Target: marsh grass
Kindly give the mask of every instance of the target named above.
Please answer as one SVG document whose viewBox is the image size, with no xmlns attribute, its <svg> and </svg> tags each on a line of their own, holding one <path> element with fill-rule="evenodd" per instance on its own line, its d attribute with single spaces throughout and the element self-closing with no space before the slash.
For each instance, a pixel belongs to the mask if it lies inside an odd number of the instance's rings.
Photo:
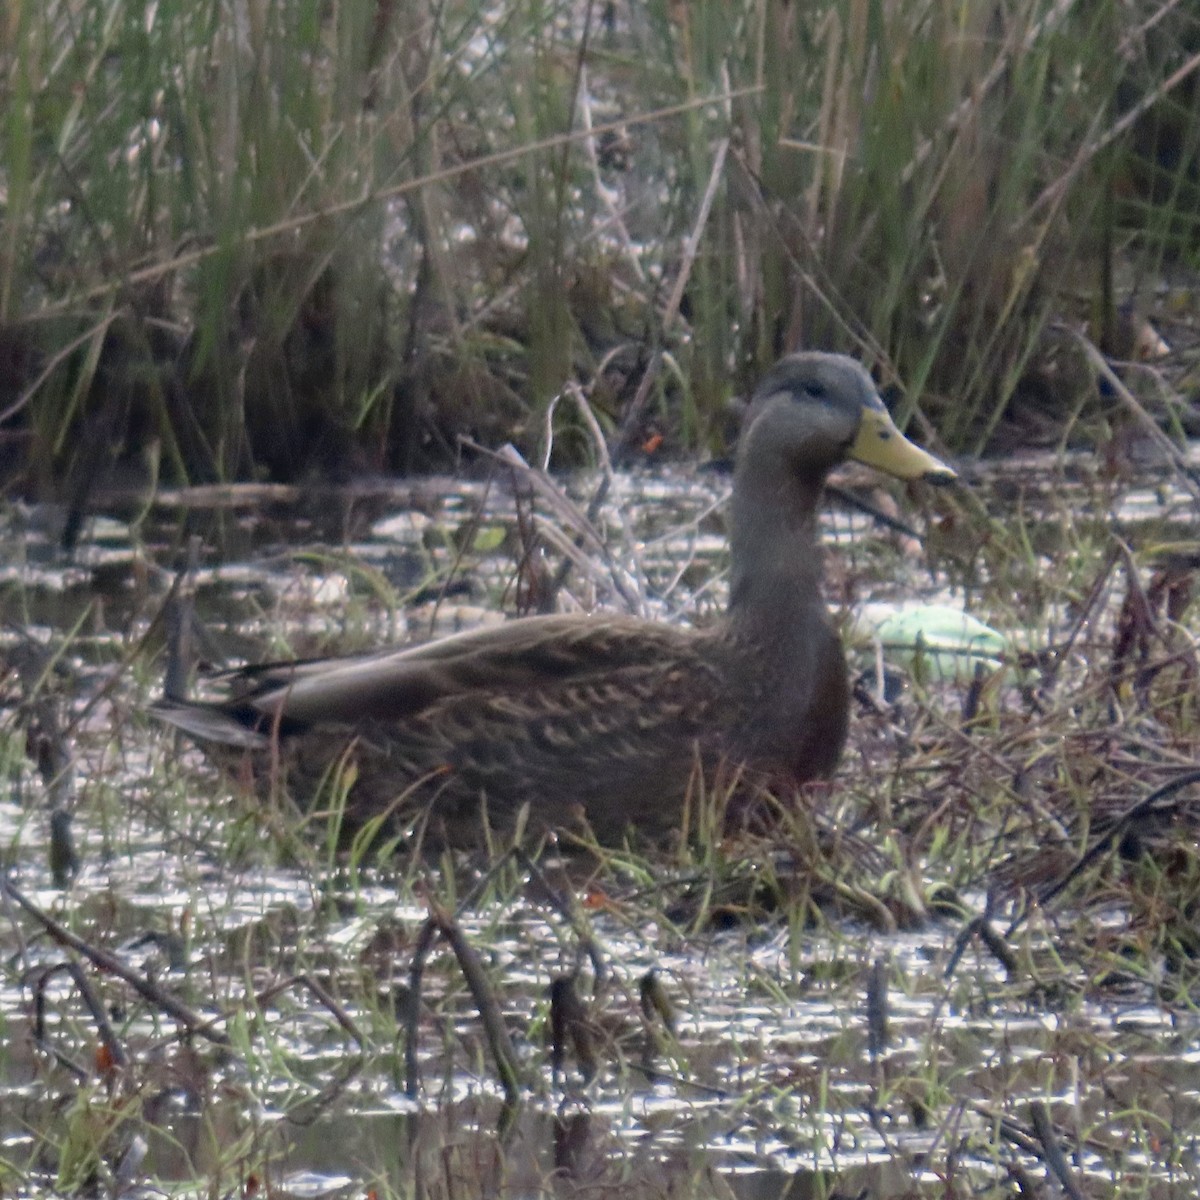
<svg viewBox="0 0 1200 1200">
<path fill-rule="evenodd" d="M 128 649 L 152 618 L 150 601 L 107 643 L 72 619 L 32 671 L 3 675 L 11 726 L 24 728 L 36 697 L 55 695 L 74 749 L 80 874 L 68 890 L 50 886 L 41 808 L 28 802 L 10 832 L 16 878 L 90 945 L 109 949 L 216 1022 L 230 1047 L 185 1038 L 165 1011 L 84 957 L 80 966 L 112 1018 L 129 1065 L 113 1072 L 98 1055 L 98 1023 L 63 977 L 45 995 L 52 1045 L 29 1045 L 37 976 L 64 958 L 30 919 L 9 915 L 5 948 L 8 1037 L 0 1082 L 31 1149 L 9 1154 L 10 1191 L 113 1186 L 139 1136 L 151 1146 L 132 1179 L 168 1191 L 301 1191 L 315 1175 L 392 1195 L 622 1193 L 727 1195 L 747 1164 L 826 1194 L 1009 1196 L 1016 1173 L 1041 1188 L 1056 1146 L 1092 1196 L 1176 1197 L 1194 1192 L 1189 1155 L 1200 1121 L 1190 1057 L 1199 975 L 1194 929 L 1200 886 L 1193 788 L 1128 815 L 1198 759 L 1193 611 L 1158 580 L 1169 522 L 1116 536 L 1097 519 L 1063 530 L 1059 474 L 1038 480 L 975 481 L 973 513 L 939 496 L 936 546 L 936 578 L 971 594 L 974 610 L 1026 639 L 964 717 L 969 680 L 912 682 L 893 704 L 860 704 L 852 744 L 836 782 L 782 808 L 770 825 L 724 834 L 718 791 L 698 793 L 689 840 L 669 853 L 635 843 L 532 868 L 499 829 L 486 856 L 379 859 L 362 845 L 345 854 L 317 823 L 304 831 L 281 811 L 268 819 L 168 737 L 149 737 L 136 705 L 153 680 L 133 674 Z M 848 544 L 831 555 L 846 596 L 918 574 L 897 546 Z M 525 1081 L 520 1110 L 503 1114 L 495 1056 L 483 1031 L 482 993 L 499 1007 Z M 550 987 L 571 977 L 588 1049 L 573 1043 L 554 1077 Z M 431 933 L 417 988 L 412 969 L 433 911 L 474 950 L 483 984 L 467 985 L 460 953 Z M 329 635 L 356 644 L 370 612 L 394 603 L 369 573 L 361 614 L 328 617 Z M 483 550 L 472 536 L 432 541 L 431 569 L 467 570 Z M 288 600 L 248 605 L 273 628 L 291 610 L 312 637 L 303 588 L 282 589 Z M 652 971 L 672 1003 L 674 1036 L 645 1007 L 642 982 Z M 1107 512 L 1117 496 L 1104 478 L 1080 484 L 1075 508 Z M 42 794 L 14 741 L 5 761 L 25 775 L 25 796 Z M 321 804 L 334 810 L 350 779 L 333 768 Z M 95 673 L 115 662 L 124 673 L 96 699 Z M 408 1049 L 420 1066 L 415 1098 L 409 1097 Z M 868 1047 L 882 1012 L 890 1034 Z"/>
<path fill-rule="evenodd" d="M 1094 806 L 1095 790 L 1070 786 L 1067 770 L 1092 774 L 1102 761 L 1083 739 L 1061 748 L 1066 714 L 1045 713 L 1038 729 L 1026 730 L 1018 712 L 971 736 L 982 747 L 964 754 L 961 737 L 939 717 L 913 726 L 933 697 L 891 717 L 906 724 L 920 748 L 894 769 L 889 826 L 871 829 L 853 816 L 877 811 L 876 765 L 851 759 L 831 821 L 856 832 L 817 840 L 798 822 L 753 846 L 700 845 L 670 862 L 625 850 L 591 866 L 586 893 L 605 898 L 588 922 L 612 978 L 599 995 L 582 991 L 602 1069 L 592 1097 L 637 1095 L 646 1065 L 657 1075 L 721 1089 L 719 1127 L 771 1128 L 801 1156 L 825 1162 L 863 1119 L 851 1080 L 872 1078 L 862 1059 L 865 985 L 872 951 L 862 946 L 864 921 L 886 931 L 913 924 L 912 903 L 887 877 L 902 862 L 920 889 L 937 878 L 971 890 L 1011 878 L 1006 863 L 1018 862 L 1026 889 L 1063 872 L 1088 841 L 1088 822 L 1055 853 L 1046 844 Z M 223 1066 L 201 1054 L 200 1076 L 234 1077 L 201 1107 L 211 1134 L 202 1154 L 190 1134 L 193 1169 L 224 1180 L 252 1175 L 285 1180 L 308 1121 L 338 1123 L 365 1103 L 363 1081 L 394 1078 L 406 994 L 393 990 L 406 976 L 417 921 L 431 903 L 457 915 L 465 935 L 485 957 L 486 977 L 522 1050 L 538 1067 L 534 1094 L 546 1095 L 547 1013 L 541 992 L 554 972 L 578 967 L 578 947 L 566 921 L 521 897 L 529 880 L 511 861 L 485 876 L 448 861 L 438 871 L 400 872 L 352 859 L 325 899 L 252 902 L 259 859 L 235 855 L 220 872 L 225 899 L 194 877 L 194 946 L 186 975 L 168 980 L 225 1008 L 235 1056 Z M 1118 1112 L 1093 1109 L 1092 1079 L 1112 1079 L 1113 1042 L 1083 1011 L 1113 988 L 1156 991 L 1184 1020 L 1196 964 L 1166 915 L 1187 913 L 1197 891 L 1190 834 L 1181 829 L 1168 854 L 1108 855 L 1073 890 L 1009 938 L 1015 969 L 1004 979 L 988 969 L 994 958 L 976 942 L 944 987 L 908 957 L 886 975 L 891 995 L 976 1013 L 972 1034 L 931 1014 L 891 1016 L 908 1050 L 885 1052 L 872 1091 L 871 1109 L 897 1132 L 917 1120 L 951 1138 L 943 1150 L 973 1194 L 1014 1158 L 1003 1133 L 973 1112 L 968 1142 L 955 1135 L 969 1102 L 1022 1125 L 1018 1098 L 1084 1087 L 1087 1108 L 1057 1111 L 1061 1131 L 1104 1158 L 1117 1130 L 1141 1147 L 1164 1120 L 1133 1079 Z M 489 1145 L 486 1112 L 460 1116 L 456 1134 L 438 1143 L 431 1128 L 464 1103 L 450 1098 L 466 1078 L 487 1091 L 494 1073 L 454 956 L 438 946 L 426 964 L 417 1034 L 428 1117 L 414 1121 L 400 1176 L 386 1176 L 385 1159 L 376 1159 L 387 1194 L 404 1194 L 420 1161 L 436 1196 L 463 1180 L 515 1179 L 534 1134 Z M 836 1003 L 841 1021 L 764 1046 L 758 1022 L 741 1028 L 734 1014 L 720 1044 L 694 1026 L 714 987 L 721 1003 L 741 1007 Z M 641 1161 L 595 1119 L 576 1135 L 587 1156 L 573 1160 L 580 1187 L 602 1169 L 679 1180 L 705 1174 L 696 1158 L 669 1165 Z M 132 1132 L 147 1128 L 137 1111 L 96 1095 L 70 1126 L 92 1130 L 90 1169 L 115 1170 Z M 645 1059 L 636 985 L 643 964 L 656 962 L 682 1021 L 678 1041 Z M 1057 1030 L 1033 1058 L 984 1054 L 985 1013 L 1052 1013 Z M 299 988 L 250 1004 L 299 971 L 314 975 L 353 1012 L 367 1039 L 361 1063 L 351 1042 Z M 771 870 L 799 880 L 785 904 L 717 907 L 712 898 L 746 871 L 761 889 Z M 76 1135 L 46 1133 L 44 1151 L 64 1181 L 83 1169 Z M 122 1030 L 134 1062 L 126 1087 L 155 1090 L 140 1031 L 145 1014 Z M 1031 801 L 1009 779 L 1048 751 L 1054 763 Z M 319 841 L 307 867 L 271 870 L 271 879 L 332 877 Z M 116 933 L 100 910 L 80 911 L 75 927 L 96 942 Z M 225 857 L 221 833 L 196 812 L 194 828 L 213 863 Z M 92 1039 L 83 1014 L 56 1035 L 82 1051 Z M 754 946 L 777 937 L 788 942 L 782 971 L 771 956 L 756 964 Z M 251 1114 L 264 1104 L 293 1130 L 258 1128 Z M 924 917 L 926 935 L 944 921 L 941 940 L 951 941 L 962 921 Z M 1115 907 L 1130 912 L 1128 932 L 1120 935 L 1103 917 Z M 562 1083 L 568 1096 L 582 1087 L 572 1056 Z M 234 897 L 242 927 L 221 935 Z M 1164 991 L 1154 963 L 1172 963 Z M 464 1120 L 481 1134 L 463 1143 Z M 711 957 L 711 981 L 696 967 Z M 856 1175 L 838 1170 L 839 1186 Z"/>
<path fill-rule="evenodd" d="M 459 435 L 535 448 L 550 400 L 579 381 L 613 443 L 636 444 L 645 425 L 675 445 L 719 441 L 729 397 L 782 351 L 812 345 L 857 352 L 903 388 L 900 416 L 932 418 L 944 443 L 971 452 L 993 440 L 1015 392 L 1050 400 L 1054 429 L 1099 404 L 1089 370 L 1056 352 L 1046 322 L 1092 317 L 1097 338 L 1116 354 L 1122 302 L 1143 306 L 1163 276 L 1189 263 L 1195 247 L 1197 23 L 1187 6 L 1165 3 L 876 6 L 857 0 L 798 7 L 773 0 L 679 4 L 514 3 L 495 11 L 469 1 L 435 5 L 158 3 L 113 6 L 97 0 L 61 0 L 18 10 L 4 25 L 0 350 L 6 365 L 1 424 L 26 484 L 80 507 L 107 482 L 345 475 L 453 460 Z M 590 439 L 561 438 L 563 455 L 586 453 Z"/>
</svg>

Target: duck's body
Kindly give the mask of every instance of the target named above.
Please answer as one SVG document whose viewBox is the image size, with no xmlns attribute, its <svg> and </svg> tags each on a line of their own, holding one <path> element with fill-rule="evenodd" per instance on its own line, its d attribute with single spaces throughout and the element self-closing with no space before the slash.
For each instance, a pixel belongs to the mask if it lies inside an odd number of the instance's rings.
<svg viewBox="0 0 1200 1200">
<path fill-rule="evenodd" d="M 155 713 L 196 737 L 223 762 L 248 758 L 260 791 L 280 785 L 304 801 L 340 767 L 353 769 L 345 814 L 353 826 L 387 812 L 406 825 L 425 812 L 436 839 L 459 843 L 478 840 L 483 818 L 504 825 L 527 803 L 535 827 L 571 826 L 582 816 L 600 841 L 617 841 L 630 826 L 654 838 L 678 830 L 685 802 L 716 790 L 781 790 L 833 772 L 846 736 L 848 701 L 845 662 L 821 598 L 815 511 L 826 474 L 849 455 L 907 477 L 951 478 L 949 469 L 902 438 L 890 421 L 865 370 L 843 356 L 807 354 L 786 358 L 764 378 L 748 416 L 734 480 L 731 527 L 731 600 L 724 622 L 700 632 L 624 617 L 533 617 L 417 647 L 363 657 L 250 667 L 227 675 L 228 698 L 215 703 L 162 702 Z"/>
<path fill-rule="evenodd" d="M 343 757 L 356 771 L 346 815 L 350 829 L 395 805 L 398 819 L 428 812 L 434 841 L 463 844 L 477 839 L 485 799 L 489 820 L 502 825 L 527 800 L 534 826 L 573 825 L 582 814 L 600 841 L 616 842 L 630 825 L 656 839 L 677 829 L 688 790 L 699 800 L 699 779 L 716 788 L 738 781 L 742 793 L 831 773 L 846 734 L 845 669 L 839 641 L 823 619 L 814 620 L 802 651 L 816 670 L 802 673 L 783 655 L 753 653 L 725 624 L 700 633 L 623 617 L 548 616 L 531 618 L 386 655 L 249 669 L 230 676 L 231 698 L 216 705 L 161 703 L 155 712 L 194 735 L 224 766 L 250 766 L 260 792 L 283 782 L 296 797 L 311 797 Z M 755 717 L 805 677 L 825 680 L 821 694 L 795 698 L 783 711 L 801 717 L 799 724 Z"/>
</svg>

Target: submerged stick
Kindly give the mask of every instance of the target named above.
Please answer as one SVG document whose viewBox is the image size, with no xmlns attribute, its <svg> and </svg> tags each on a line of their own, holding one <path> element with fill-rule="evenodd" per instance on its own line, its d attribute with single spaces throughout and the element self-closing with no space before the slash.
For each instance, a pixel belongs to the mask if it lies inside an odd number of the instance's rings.
<svg viewBox="0 0 1200 1200">
<path fill-rule="evenodd" d="M 577 974 L 572 974 L 554 977 L 549 988 L 552 1043 L 552 1070 L 557 1081 L 564 1068 L 568 1040 L 573 1046 L 578 1066 L 585 1083 L 590 1083 L 599 1069 L 599 1056 L 596 1044 L 596 1028 L 575 988 Z"/>
<path fill-rule="evenodd" d="M 405 1048 L 405 1089 L 407 1097 L 416 1098 L 420 1088 L 420 1068 L 417 1049 L 421 1003 L 421 991 L 426 960 L 439 934 L 444 934 L 437 916 L 444 911 L 431 904 L 431 914 L 423 923 L 418 935 L 409 972 L 409 997 L 404 1024 Z M 462 908 L 470 906 L 483 894 L 494 875 L 508 858 L 507 853 L 498 858 L 475 884 L 462 902 Z"/>
<path fill-rule="evenodd" d="M 1042 1148 L 1042 1157 L 1048 1169 L 1059 1182 L 1071 1200 L 1086 1200 L 1065 1156 L 1047 1106 L 1042 1100 L 1030 1101 L 1029 1110 L 1031 1122 Z"/>
<path fill-rule="evenodd" d="M 420 1070 L 417 1049 L 417 1043 L 421 1003 L 421 992 L 425 963 L 439 932 L 437 924 L 430 918 L 423 923 L 417 939 L 409 972 L 409 1002 L 405 1022 L 405 1088 L 407 1097 L 416 1099 L 420 1088 Z"/>
<path fill-rule="evenodd" d="M 150 981 L 126 964 L 117 956 L 80 938 L 32 902 L 6 878 L 0 877 L 0 889 L 41 925 L 55 942 L 77 952 L 98 967 L 120 978 L 146 1000 L 160 1008 L 182 1024 L 189 1034 L 202 1036 L 217 1044 L 228 1045 L 230 1040 L 227 1035 L 212 1029 L 210 1020 L 200 1015 L 169 992 Z"/>
<path fill-rule="evenodd" d="M 80 995 L 94 1020 L 103 1050 L 112 1066 L 122 1068 L 128 1065 L 129 1059 L 113 1028 L 107 1013 L 78 962 L 73 958 L 39 972 L 35 989 L 35 1007 L 34 1038 L 37 1044 L 52 1053 L 59 1062 L 83 1078 L 87 1078 L 90 1072 L 76 1063 L 50 1043 L 45 1020 L 47 987 L 51 979 L 59 973 L 66 973 L 72 978 Z"/>
<path fill-rule="evenodd" d="M 436 906 L 431 905 L 431 919 L 454 952 L 481 1019 L 484 1030 L 508 1104 L 515 1105 L 519 1102 L 522 1082 L 518 1059 L 502 1015 L 497 999 L 477 954 L 454 917 Z"/>
</svg>

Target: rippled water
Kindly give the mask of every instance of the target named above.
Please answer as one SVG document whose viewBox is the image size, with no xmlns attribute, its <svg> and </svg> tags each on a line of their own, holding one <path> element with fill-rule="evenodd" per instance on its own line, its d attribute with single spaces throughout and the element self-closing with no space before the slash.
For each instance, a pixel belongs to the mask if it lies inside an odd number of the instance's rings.
<svg viewBox="0 0 1200 1200">
<path fill-rule="evenodd" d="M 155 687 L 155 616 L 191 537 L 199 537 L 198 609 L 227 654 L 265 656 L 427 637 L 494 619 L 514 607 L 514 568 L 531 501 L 499 485 L 432 482 L 349 493 L 254 492 L 167 497 L 152 510 L 97 521 L 70 560 L 53 549 L 53 513 L 7 511 L 0 582 L 10 656 L 25 638 L 52 649 L 68 639 L 74 828 L 83 868 L 67 892 L 51 886 L 42 784 L 22 754 L 26 714 L 11 706 L 6 759 L 11 788 L 0 822 L 13 880 L 33 902 L 227 1025 L 231 1047 L 179 1042 L 175 1023 L 89 967 L 137 1071 L 110 1074 L 98 1060 L 95 1027 L 68 975 L 54 974 L 44 988 L 44 1044 L 32 1043 L 39 973 L 62 962 L 64 952 L 11 912 L 4 926 L 0 1010 L 7 1034 L 0 1072 L 0 1124 L 12 1193 L 108 1179 L 139 1117 L 150 1139 L 126 1186 L 135 1190 L 213 1179 L 251 1191 L 229 1164 L 246 1163 L 258 1187 L 299 1196 L 358 1195 L 382 1181 L 433 1194 L 533 1194 L 555 1174 L 580 1186 L 662 1195 L 686 1178 L 693 1194 L 764 1196 L 843 1195 L 954 1195 L 1001 1186 L 1013 1154 L 1037 1175 L 1041 1165 L 1002 1137 L 1002 1122 L 1030 1096 L 1063 1106 L 1090 1135 L 1074 1166 L 1111 1195 L 1123 1170 L 1149 1195 L 1187 1195 L 1195 1180 L 1147 1159 L 1144 1140 L 1113 1158 L 1148 1079 L 1161 1072 L 1167 1113 L 1142 1113 L 1134 1124 L 1197 1127 L 1195 1014 L 1161 1003 L 1151 982 L 1135 982 L 1102 1003 L 1011 986 L 993 958 L 976 947 L 944 978 L 960 922 L 932 922 L 919 932 L 885 935 L 845 922 L 803 930 L 783 922 L 702 932 L 648 920 L 635 899 L 645 880 L 615 872 L 589 921 L 611 975 L 596 1006 L 603 1068 L 586 1086 L 573 1062 L 556 1081 L 547 1054 L 549 983 L 580 965 L 579 942 L 562 917 L 511 879 L 499 900 L 461 914 L 463 930 L 485 959 L 533 1089 L 516 1117 L 506 1117 L 474 1004 L 445 948 L 431 960 L 419 1033 L 422 1092 L 409 1098 L 398 1026 L 425 889 L 404 871 L 348 876 L 317 849 L 290 867 L 262 848 L 267 835 L 202 771 L 179 770 L 173 743 L 136 714 Z M 594 525 L 610 557 L 588 544 L 565 581 L 560 604 L 639 607 L 659 619 L 705 621 L 723 605 L 722 475 L 700 471 L 616 478 Z M 840 510 L 825 527 L 841 548 L 830 588 L 835 603 L 954 592 L 868 517 Z M 1194 529 L 1194 504 L 1161 488 L 1114 488 L 1113 511 L 1125 523 Z M 1070 504 L 1060 460 L 1020 473 L 1020 503 L 1054 514 Z M 320 980 L 366 1037 L 362 1048 L 300 982 L 255 1007 L 247 996 L 299 974 Z M 638 982 L 655 971 L 678 1013 L 677 1042 L 640 1014 Z M 69 1170 L 71 1155 L 39 1132 L 63 1122 L 104 1148 L 105 1166 Z M 868 1053 L 868 983 L 875 969 L 887 979 L 889 1042 L 877 1057 Z M 551 506 L 558 535 L 533 557 L 544 584 L 573 532 L 565 510 Z M 1055 958 L 1053 930 L 1030 935 L 1031 971 Z M 583 480 L 572 495 L 585 508 L 596 482 Z M 886 581 L 871 583 L 885 543 Z M 10 706 L 21 691 L 10 672 Z"/>
</svg>

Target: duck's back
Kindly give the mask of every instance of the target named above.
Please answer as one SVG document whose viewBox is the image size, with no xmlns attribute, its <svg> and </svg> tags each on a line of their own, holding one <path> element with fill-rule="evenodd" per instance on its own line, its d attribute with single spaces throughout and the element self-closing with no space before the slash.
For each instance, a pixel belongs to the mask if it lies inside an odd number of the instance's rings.
<svg viewBox="0 0 1200 1200">
<path fill-rule="evenodd" d="M 358 719 L 350 728 L 326 721 L 295 738 L 287 756 L 292 794 L 309 793 L 336 755 L 353 764 L 355 780 L 347 811 L 354 825 L 394 807 L 403 824 L 428 813 L 428 830 L 433 839 L 458 844 L 479 841 L 483 812 L 496 827 L 508 826 L 525 804 L 534 828 L 578 828 L 583 817 L 601 842 L 618 841 L 630 826 L 655 839 L 676 831 L 693 772 L 713 770 L 727 744 L 728 714 L 722 712 L 722 680 L 708 661 L 679 654 L 670 665 L 650 663 L 517 689 L 477 690 L 449 695 L 404 719 Z"/>
<path fill-rule="evenodd" d="M 720 628 L 704 634 L 626 618 L 549 617 L 526 620 L 404 651 L 358 659 L 261 666 L 226 677 L 229 699 L 217 704 L 160 706 L 158 714 L 189 731 L 239 779 L 251 774 L 261 795 L 284 789 L 305 806 L 345 792 L 344 818 L 351 829 L 384 814 L 387 828 L 405 828 L 424 820 L 434 841 L 478 842 L 483 811 L 497 827 L 510 824 L 525 804 L 534 827 L 577 827 L 581 816 L 602 842 L 618 841 L 630 826 L 656 840 L 680 830 L 686 805 L 722 799 L 732 789 L 781 788 L 832 769 L 844 735 L 845 714 L 805 732 L 801 713 L 780 711 L 788 676 L 775 677 L 777 661 L 746 662 L 747 650 Z M 828 642 L 841 664 L 836 640 L 820 622 L 818 658 Z"/>
</svg>

